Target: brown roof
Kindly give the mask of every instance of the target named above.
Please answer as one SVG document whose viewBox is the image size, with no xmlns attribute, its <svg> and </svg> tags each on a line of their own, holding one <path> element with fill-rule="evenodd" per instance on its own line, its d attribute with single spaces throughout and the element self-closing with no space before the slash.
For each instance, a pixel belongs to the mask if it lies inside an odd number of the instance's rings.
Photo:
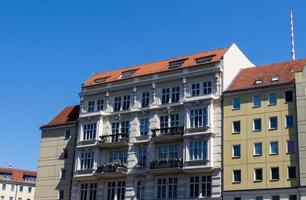
<svg viewBox="0 0 306 200">
<path fill-rule="evenodd" d="M 54 126 L 64 125 L 74 123 L 78 120 L 80 107 L 81 106 L 78 105 L 74 106 L 70 106 L 66 107 L 55 117 L 47 124 L 41 127 L 44 128 Z"/>
<path fill-rule="evenodd" d="M 24 177 L 27 176 L 31 176 L 36 177 L 37 175 L 38 174 L 34 171 L 18 169 L 4 167 L 0 167 L 0 173 L 4 173 L 11 174 L 12 178 L 13 179 L 9 180 L 3 179 L 3 180 L 16 182 L 20 183 L 24 183 L 25 181 Z M 0 179 L 1 181 L 1 177 L 0 175 Z"/>
<path fill-rule="evenodd" d="M 294 81 L 294 73 L 298 71 L 302 71 L 306 63 L 306 59 L 302 59 L 300 60 L 283 62 L 260 66 L 248 68 L 241 69 L 239 73 L 236 77 L 232 82 L 226 92 L 233 91 L 248 89 L 261 87 L 274 85 L 285 84 L 290 83 Z M 279 81 L 272 81 L 272 76 L 279 76 Z M 259 79 L 263 82 L 260 84 L 255 84 L 255 80 Z"/>
<path fill-rule="evenodd" d="M 167 70 L 169 65 L 169 62 L 177 61 L 186 59 L 180 68 L 184 68 L 194 66 L 196 65 L 196 59 L 208 56 L 213 56 L 211 61 L 205 63 L 205 64 L 220 61 L 228 49 L 229 48 L 220 48 L 222 49 L 218 49 L 200 53 L 197 53 L 190 55 L 174 58 L 164 60 L 156 62 L 139 65 L 126 68 L 119 69 L 111 71 L 104 72 L 92 75 L 84 84 L 84 88 L 85 87 L 101 84 L 120 80 L 120 79 L 122 72 L 130 71 L 132 70 L 136 70 L 132 77 L 132 78 L 136 77 L 163 72 Z M 106 79 L 101 83 L 97 83 L 94 81 L 100 80 L 102 79 Z"/>
</svg>

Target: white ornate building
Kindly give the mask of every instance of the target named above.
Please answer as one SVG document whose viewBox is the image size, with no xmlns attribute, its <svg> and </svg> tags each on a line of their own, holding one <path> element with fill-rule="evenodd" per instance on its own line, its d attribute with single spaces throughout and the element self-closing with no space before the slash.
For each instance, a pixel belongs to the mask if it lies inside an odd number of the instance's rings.
<svg viewBox="0 0 306 200">
<path fill-rule="evenodd" d="M 229 48 L 220 49 L 117 70 L 96 74 L 89 78 L 84 84 L 80 94 L 81 100 L 81 107 L 76 148 L 75 168 L 71 199 L 87 200 L 102 199 L 108 200 L 119 199 L 144 199 L 148 200 L 159 199 L 195 199 L 200 198 L 219 199 L 221 195 L 222 180 L 221 149 L 222 126 L 221 94 L 242 67 L 254 66 L 234 44 Z"/>
</svg>

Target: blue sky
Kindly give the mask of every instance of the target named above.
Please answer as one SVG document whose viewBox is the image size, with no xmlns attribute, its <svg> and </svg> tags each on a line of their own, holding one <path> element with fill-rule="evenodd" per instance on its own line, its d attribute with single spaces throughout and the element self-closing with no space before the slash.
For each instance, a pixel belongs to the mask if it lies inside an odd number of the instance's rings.
<svg viewBox="0 0 306 200">
<path fill-rule="evenodd" d="M 0 0 L 0 101 L 1 108 L 0 125 L 0 166 L 11 164 L 15 167 L 20 168 L 36 169 L 39 149 L 40 132 L 39 127 L 48 121 L 65 106 L 79 103 L 78 93 L 82 83 L 89 77 L 91 73 L 163 59 L 221 47 L 226 47 L 235 42 L 250 59 L 254 64 L 263 64 L 290 59 L 290 43 L 289 12 L 292 8 L 294 12 L 297 58 L 306 57 L 306 1 L 281 0 L 238 0 L 234 1 L 174 0 L 92 0 L 88 1 L 78 0 L 30 0 L 26 1 Z"/>
</svg>

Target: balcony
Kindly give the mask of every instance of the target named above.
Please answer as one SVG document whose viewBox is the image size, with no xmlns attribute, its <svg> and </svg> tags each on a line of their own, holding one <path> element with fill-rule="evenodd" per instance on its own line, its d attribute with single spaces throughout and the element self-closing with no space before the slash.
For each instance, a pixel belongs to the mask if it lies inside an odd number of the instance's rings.
<svg viewBox="0 0 306 200">
<path fill-rule="evenodd" d="M 183 168 L 183 163 L 182 159 L 171 159 L 169 160 L 155 160 L 151 161 L 149 167 L 152 173 L 159 173 L 157 174 L 164 173 L 162 174 L 176 173 L 181 172 L 182 166 Z"/>
<path fill-rule="evenodd" d="M 95 146 L 97 141 L 96 139 L 91 139 L 93 140 L 86 140 L 78 141 L 76 146 L 78 147 L 76 148 L 91 146 Z"/>
<path fill-rule="evenodd" d="M 214 169 L 210 160 L 202 159 L 204 160 L 193 160 L 185 161 L 183 167 L 183 171 L 187 173 L 203 173 L 212 172 Z"/>
<path fill-rule="evenodd" d="M 74 175 L 74 178 L 77 180 L 93 180 L 95 179 L 94 172 L 96 170 L 92 169 L 80 169 L 76 171 Z"/>
<path fill-rule="evenodd" d="M 96 171 L 96 175 L 100 177 L 107 178 L 116 178 L 125 177 L 127 173 L 127 165 L 122 163 L 123 164 L 111 163 L 107 163 L 109 164 L 101 165 L 99 166 Z"/>
<path fill-rule="evenodd" d="M 108 135 L 100 136 L 99 146 L 104 149 L 111 149 L 115 148 L 128 147 L 129 141 L 129 135 L 127 134 L 111 134 L 113 135 Z"/>
<path fill-rule="evenodd" d="M 177 126 L 175 127 L 170 127 L 166 128 L 154 129 L 152 131 L 152 140 L 156 142 L 163 143 L 169 142 L 172 141 L 177 141 L 181 140 L 183 135 L 184 135 L 184 126 Z"/>
</svg>

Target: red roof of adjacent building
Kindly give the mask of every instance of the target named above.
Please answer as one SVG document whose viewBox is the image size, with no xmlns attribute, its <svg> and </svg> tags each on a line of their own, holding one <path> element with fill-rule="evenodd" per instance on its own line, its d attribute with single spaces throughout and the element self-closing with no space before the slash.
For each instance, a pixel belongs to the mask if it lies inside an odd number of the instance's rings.
<svg viewBox="0 0 306 200">
<path fill-rule="evenodd" d="M 223 56 L 229 48 L 220 48 L 222 49 L 218 49 L 200 53 L 197 53 L 190 55 L 174 58 L 164 60 L 156 62 L 144 64 L 116 70 L 99 73 L 92 76 L 84 83 L 84 87 L 92 86 L 111 82 L 120 80 L 123 71 L 124 72 L 129 71 L 136 70 L 131 78 L 147 75 L 163 72 L 167 71 L 168 69 L 169 63 L 176 61 L 185 60 L 181 67 L 178 68 L 184 68 L 189 67 L 196 66 L 196 59 L 205 57 L 209 56 L 213 56 L 211 60 L 209 62 L 205 62 L 205 64 L 216 62 L 221 60 Z M 103 80 L 101 79 L 105 79 L 99 83 L 97 83 L 97 80 Z"/>
<path fill-rule="evenodd" d="M 36 177 L 37 175 L 38 174 L 34 171 L 18 169 L 11 168 L 5 167 L 0 167 L 0 180 L 11 181 L 19 183 L 24 183 L 26 182 L 24 178 L 27 176 Z M 1 174 L 4 174 L 2 173 L 7 174 L 11 174 L 12 178 L 11 180 L 6 179 L 2 179 Z"/>
<path fill-rule="evenodd" d="M 44 128 L 54 126 L 64 125 L 74 123 L 78 120 L 79 116 L 79 114 L 80 106 L 78 105 L 74 106 L 70 106 L 66 107 L 55 117 L 47 124 L 41 127 Z"/>
<path fill-rule="evenodd" d="M 293 82 L 295 77 L 294 73 L 298 71 L 302 71 L 306 64 L 306 59 L 301 59 L 301 60 L 282 62 L 266 65 L 254 67 L 241 69 L 237 76 L 232 82 L 228 88 L 226 92 L 241 90 L 256 88 L 275 85 L 291 83 Z M 272 81 L 272 77 L 277 77 L 278 75 L 279 79 Z M 255 84 L 256 80 L 262 81 L 260 84 Z"/>
</svg>

